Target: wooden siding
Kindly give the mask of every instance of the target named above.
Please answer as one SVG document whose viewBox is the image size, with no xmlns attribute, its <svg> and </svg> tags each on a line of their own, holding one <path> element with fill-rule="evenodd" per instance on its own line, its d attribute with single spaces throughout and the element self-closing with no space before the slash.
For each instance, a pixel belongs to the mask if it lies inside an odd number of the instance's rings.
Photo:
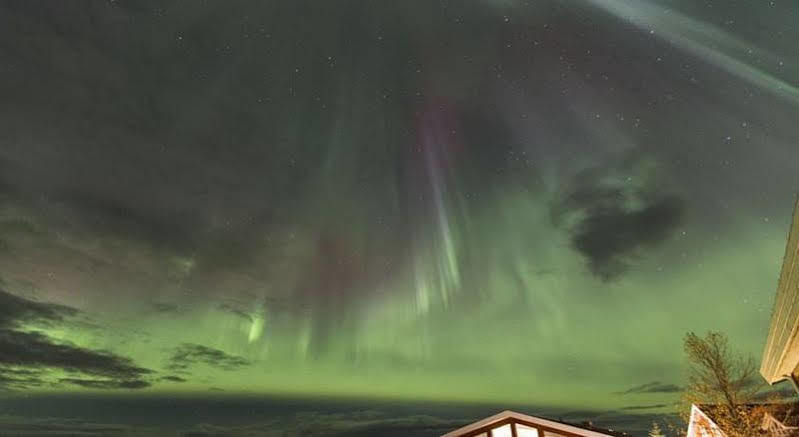
<svg viewBox="0 0 799 437">
<path fill-rule="evenodd" d="M 799 204 L 797 201 L 789 234 L 781 272 L 779 279 L 768 335 L 761 365 L 761 374 L 771 384 L 783 380 L 794 371 L 799 363 L 799 342 L 797 338 L 797 332 L 799 328 Z"/>
</svg>

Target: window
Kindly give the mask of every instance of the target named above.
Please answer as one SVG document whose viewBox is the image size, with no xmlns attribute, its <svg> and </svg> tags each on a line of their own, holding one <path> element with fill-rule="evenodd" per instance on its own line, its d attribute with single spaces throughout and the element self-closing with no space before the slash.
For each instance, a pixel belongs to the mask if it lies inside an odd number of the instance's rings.
<svg viewBox="0 0 799 437">
<path fill-rule="evenodd" d="M 512 437 L 512 433 L 511 426 L 512 425 L 508 424 L 497 428 L 492 429 L 492 437 Z"/>
<path fill-rule="evenodd" d="M 517 433 L 517 437 L 540 437 L 537 429 L 521 424 L 517 424 L 516 427 Z"/>
</svg>

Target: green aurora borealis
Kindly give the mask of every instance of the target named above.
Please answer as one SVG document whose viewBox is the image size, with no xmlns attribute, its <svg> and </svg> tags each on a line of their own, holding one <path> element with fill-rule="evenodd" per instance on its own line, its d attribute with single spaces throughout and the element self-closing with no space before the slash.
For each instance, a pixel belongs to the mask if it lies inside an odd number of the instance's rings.
<svg viewBox="0 0 799 437">
<path fill-rule="evenodd" d="M 795 193 L 799 191 L 799 7 L 791 2 L 585 0 L 581 1 L 462 1 L 74 2 L 0 2 L 0 305 L 0 389 L 4 398 L 101 392 L 121 396 L 289 396 L 394 400 L 410 403 L 529 405 L 561 410 L 670 414 L 683 378 L 682 336 L 688 331 L 723 330 L 736 347 L 759 358 L 765 339 Z"/>
</svg>

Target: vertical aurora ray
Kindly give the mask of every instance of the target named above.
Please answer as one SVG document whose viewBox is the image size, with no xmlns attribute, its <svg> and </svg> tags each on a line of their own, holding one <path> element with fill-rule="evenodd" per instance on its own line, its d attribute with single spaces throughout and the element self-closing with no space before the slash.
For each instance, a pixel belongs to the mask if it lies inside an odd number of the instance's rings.
<svg viewBox="0 0 799 437">
<path fill-rule="evenodd" d="M 419 118 L 417 128 L 424 169 L 426 194 L 429 199 L 432 217 L 432 230 L 422 231 L 431 235 L 423 241 L 423 247 L 415 253 L 414 271 L 417 293 L 417 305 L 421 313 L 428 311 L 431 304 L 430 290 L 437 290 L 436 298 L 445 307 L 450 305 L 461 284 L 456 232 L 453 228 L 450 205 L 457 194 L 451 167 L 455 158 L 452 154 L 456 153 L 462 146 L 458 141 L 457 123 L 453 109 L 443 98 L 428 103 Z"/>
<path fill-rule="evenodd" d="M 254 315 L 253 318 L 248 335 L 248 342 L 252 343 L 260 339 L 263 333 L 264 325 L 264 320 L 263 316 L 259 315 Z"/>
</svg>

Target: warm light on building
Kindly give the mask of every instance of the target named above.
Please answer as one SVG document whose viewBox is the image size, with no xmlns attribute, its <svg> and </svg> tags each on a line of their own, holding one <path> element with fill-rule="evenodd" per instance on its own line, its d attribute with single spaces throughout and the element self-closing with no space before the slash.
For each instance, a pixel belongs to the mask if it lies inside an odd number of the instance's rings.
<svg viewBox="0 0 799 437">
<path fill-rule="evenodd" d="M 761 374 L 770 385 L 787 379 L 796 382 L 799 362 L 799 202 L 797 202 L 789 235 L 776 294 L 769 331 L 761 365 Z"/>
</svg>

